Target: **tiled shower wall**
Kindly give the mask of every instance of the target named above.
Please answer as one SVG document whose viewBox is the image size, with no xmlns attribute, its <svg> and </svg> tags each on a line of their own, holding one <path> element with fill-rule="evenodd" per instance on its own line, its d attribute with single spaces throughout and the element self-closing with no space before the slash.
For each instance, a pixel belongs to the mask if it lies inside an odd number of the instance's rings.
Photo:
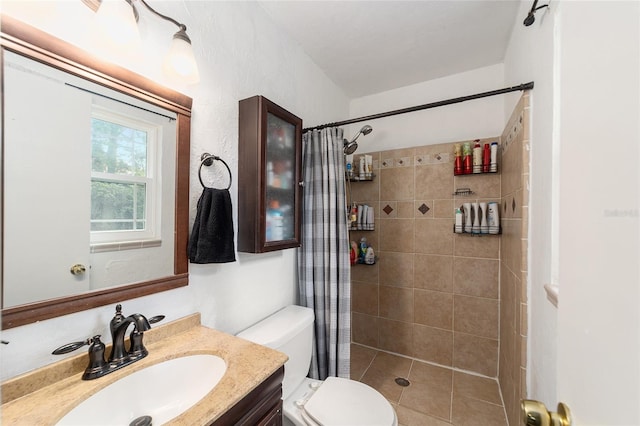
<svg viewBox="0 0 640 426">
<path fill-rule="evenodd" d="M 499 265 L 500 237 L 453 234 L 454 207 L 468 201 L 500 201 L 500 174 L 453 176 L 453 143 L 373 153 L 375 178 L 372 182 L 353 182 L 350 200 L 373 206 L 376 212 L 376 231 L 352 231 L 350 239 L 356 241 L 365 236 L 380 258 L 374 266 L 358 265 L 352 267 L 352 340 L 357 343 L 450 367 L 459 368 L 495 378 L 498 372 L 499 302 Z M 469 187 L 475 193 L 466 197 L 453 197 L 454 189 Z M 481 142 L 499 140 L 494 137 Z"/>
<path fill-rule="evenodd" d="M 503 396 L 505 409 L 510 425 L 517 425 L 520 421 L 520 399 L 526 397 L 527 306 L 527 246 L 528 230 L 529 134 L 529 95 L 525 94 L 516 107 L 502 135 L 502 192 L 501 207 L 503 234 L 501 238 L 501 281 L 500 292 L 501 308 L 500 331 L 499 382 Z"/>
<path fill-rule="evenodd" d="M 499 379 L 509 424 L 519 425 L 519 400 L 526 396 L 527 271 L 529 141 L 528 136 L 529 95 L 524 93 L 501 137 L 481 141 L 482 143 L 497 140 L 501 143 L 498 174 L 463 176 L 453 176 L 453 143 L 373 153 L 375 178 L 370 182 L 352 182 L 349 200 L 375 207 L 376 224 L 375 231 L 352 231 L 350 237 L 355 242 L 364 236 L 376 251 L 379 260 L 373 266 L 359 265 L 352 267 L 352 342 L 442 365 L 463 369 Z M 502 236 L 453 235 L 454 207 L 476 201 L 500 201 Z M 468 197 L 452 196 L 456 188 L 469 188 L 475 193 Z"/>
</svg>

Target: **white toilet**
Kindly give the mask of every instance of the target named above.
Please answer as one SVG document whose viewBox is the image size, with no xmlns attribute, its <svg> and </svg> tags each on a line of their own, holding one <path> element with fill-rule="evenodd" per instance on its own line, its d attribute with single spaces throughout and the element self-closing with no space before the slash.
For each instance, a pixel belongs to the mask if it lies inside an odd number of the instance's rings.
<svg viewBox="0 0 640 426">
<path fill-rule="evenodd" d="M 285 373 L 283 383 L 283 399 L 284 423 L 300 426 L 397 426 L 397 415 L 390 403 L 378 392 L 366 384 L 343 378 L 330 377 L 323 381 L 306 378 L 311 363 L 314 315 L 311 309 L 293 305 L 286 307 L 238 334 L 238 337 L 284 352 L 289 358 L 285 365 Z"/>
</svg>

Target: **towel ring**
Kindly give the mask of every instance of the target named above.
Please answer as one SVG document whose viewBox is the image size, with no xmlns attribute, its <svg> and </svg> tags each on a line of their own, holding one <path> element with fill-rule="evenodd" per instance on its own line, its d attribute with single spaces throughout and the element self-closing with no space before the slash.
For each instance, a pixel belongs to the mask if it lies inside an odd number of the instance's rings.
<svg viewBox="0 0 640 426">
<path fill-rule="evenodd" d="M 202 165 L 211 166 L 214 160 L 222 162 L 228 171 L 229 175 L 229 184 L 226 189 L 230 189 L 232 182 L 232 174 L 230 169 L 227 163 L 223 159 L 218 156 L 210 154 L 205 152 L 201 156 L 201 163 L 199 168 L 198 175 L 200 182 L 203 188 L 207 188 L 202 179 L 201 171 L 202 171 Z"/>
</svg>

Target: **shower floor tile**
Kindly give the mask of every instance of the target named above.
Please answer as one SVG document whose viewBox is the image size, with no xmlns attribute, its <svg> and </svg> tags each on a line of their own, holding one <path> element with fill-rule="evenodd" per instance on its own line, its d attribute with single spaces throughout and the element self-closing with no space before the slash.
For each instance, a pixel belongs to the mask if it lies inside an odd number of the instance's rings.
<svg viewBox="0 0 640 426">
<path fill-rule="evenodd" d="M 460 426 L 508 426 L 497 381 L 489 378 L 468 374 L 437 366 L 352 343 L 351 378 L 372 386 L 385 396 L 392 404 L 398 416 L 399 426 L 445 426 L 449 425 Z M 395 378 L 407 378 L 410 384 L 405 387 L 396 383 Z"/>
</svg>

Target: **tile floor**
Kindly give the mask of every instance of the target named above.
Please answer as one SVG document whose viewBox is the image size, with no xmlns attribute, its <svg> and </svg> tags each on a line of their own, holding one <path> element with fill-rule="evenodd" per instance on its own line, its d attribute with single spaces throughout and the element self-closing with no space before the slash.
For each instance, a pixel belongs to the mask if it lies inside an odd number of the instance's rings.
<svg viewBox="0 0 640 426">
<path fill-rule="evenodd" d="M 380 351 L 356 344 L 351 344 L 351 378 L 372 386 L 385 396 L 394 406 L 401 426 L 507 426 L 502 400 L 496 380 L 463 373 Z M 403 387 L 395 383 L 397 377 L 407 378 L 411 385 Z"/>
</svg>

